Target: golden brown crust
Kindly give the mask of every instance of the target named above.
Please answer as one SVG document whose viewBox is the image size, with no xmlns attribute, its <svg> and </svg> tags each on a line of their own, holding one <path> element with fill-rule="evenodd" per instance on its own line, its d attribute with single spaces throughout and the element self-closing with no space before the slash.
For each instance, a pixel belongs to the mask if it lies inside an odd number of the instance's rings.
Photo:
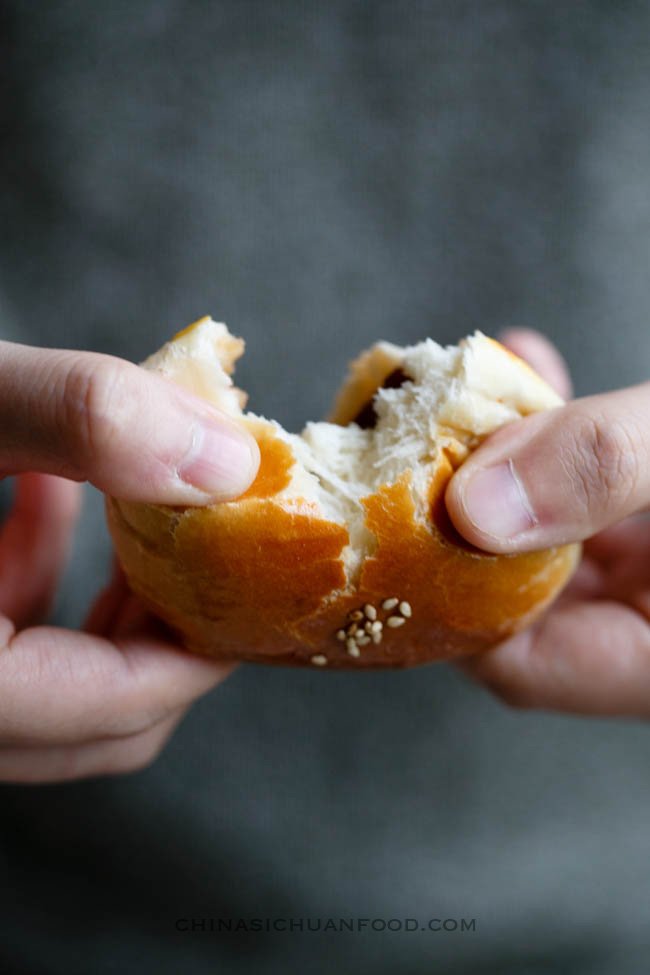
<svg viewBox="0 0 650 975">
<path fill-rule="evenodd" d="M 401 364 L 401 356 L 397 348 L 387 343 L 379 343 L 364 352 L 355 360 L 350 363 L 348 376 L 338 393 L 329 420 L 334 423 L 345 426 L 355 419 L 388 377 Z"/>
<path fill-rule="evenodd" d="M 291 469 L 294 465 L 294 457 L 289 445 L 275 435 L 272 425 L 263 420 L 248 418 L 245 423 L 247 429 L 257 441 L 260 451 L 260 465 L 255 479 L 249 488 L 238 500 L 239 502 L 251 498 L 268 498 L 276 496 L 288 486 L 291 480 Z"/>
<path fill-rule="evenodd" d="M 243 354 L 245 350 L 245 343 L 243 339 L 234 336 L 225 330 L 215 341 L 219 359 L 222 369 L 229 375 L 233 374 L 236 362 Z M 203 316 L 202 318 L 194 322 L 175 334 L 172 341 L 174 342 L 194 332 L 198 326 L 205 322 L 210 321 L 209 316 Z"/>
<path fill-rule="evenodd" d="M 282 500 L 276 496 L 288 484 L 292 458 L 290 447 L 273 433 L 271 425 L 261 420 L 250 427 L 260 444 L 262 460 L 258 477 L 243 499 L 202 509 L 168 508 L 107 499 L 107 516 L 114 544 L 131 586 L 151 610 L 180 632 L 189 649 L 217 658 L 358 669 L 407 666 L 486 650 L 534 620 L 569 578 L 579 558 L 579 545 L 513 556 L 498 556 L 480 552 L 459 538 L 447 516 L 442 495 L 457 461 L 443 451 L 429 491 L 429 519 L 418 519 L 410 491 L 410 472 L 365 499 L 366 524 L 376 539 L 376 548 L 363 564 L 357 585 L 347 590 L 342 554 L 349 540 L 346 528 L 320 517 L 312 504 L 300 499 Z M 351 624 L 347 614 L 370 604 L 383 624 L 381 642 L 366 641 L 354 658 L 336 632 Z M 387 618 L 403 616 L 398 607 L 384 611 L 381 604 L 391 596 L 408 603 L 412 614 L 393 629 Z"/>
</svg>

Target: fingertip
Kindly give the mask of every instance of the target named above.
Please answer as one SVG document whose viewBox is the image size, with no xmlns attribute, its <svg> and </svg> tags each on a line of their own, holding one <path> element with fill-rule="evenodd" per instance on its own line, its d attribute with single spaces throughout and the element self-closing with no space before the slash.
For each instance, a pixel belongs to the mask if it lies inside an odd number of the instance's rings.
<svg viewBox="0 0 650 975">
<path fill-rule="evenodd" d="M 107 637 L 118 618 L 120 607 L 128 597 L 129 593 L 128 583 L 119 563 L 114 557 L 110 579 L 96 597 L 87 615 L 82 627 L 83 632 L 97 636 Z"/>
<path fill-rule="evenodd" d="M 219 423 L 203 423 L 196 426 L 190 449 L 177 468 L 181 490 L 203 493 L 203 497 L 194 498 L 193 504 L 209 504 L 236 499 L 246 492 L 256 478 L 260 463 L 260 452 L 258 443 L 244 427 L 226 415 L 219 416 Z"/>
<path fill-rule="evenodd" d="M 148 621 L 141 619 L 139 629 L 123 631 L 113 634 L 111 640 L 124 659 L 133 693 L 143 695 L 152 707 L 166 711 L 187 705 L 207 693 L 227 678 L 238 666 L 237 661 L 219 660 L 193 653 L 181 646 L 164 624 L 157 625 L 158 621 L 150 617 Z"/>
<path fill-rule="evenodd" d="M 511 553 L 515 544 L 513 539 L 532 525 L 530 514 L 522 504 L 517 486 L 513 485 L 508 466 L 500 464 L 486 469 L 470 467 L 466 469 L 460 468 L 453 476 L 447 486 L 445 494 L 445 503 L 448 514 L 455 528 L 464 539 L 481 550 L 495 554 Z"/>
<path fill-rule="evenodd" d="M 127 590 L 125 597 L 114 612 L 112 622 L 105 633 L 124 655 L 132 674 L 150 685 L 162 688 L 169 686 L 177 696 L 180 703 L 188 703 L 193 699 L 205 693 L 231 673 L 236 666 L 236 662 L 217 660 L 211 657 L 191 652 L 183 646 L 180 637 L 164 621 L 150 613 L 138 597 Z"/>
<path fill-rule="evenodd" d="M 445 508 L 454 528 L 470 544 L 480 547 L 480 540 L 468 515 L 464 501 L 464 491 L 466 479 L 462 466 L 452 476 L 446 487 L 444 496 Z"/>
</svg>

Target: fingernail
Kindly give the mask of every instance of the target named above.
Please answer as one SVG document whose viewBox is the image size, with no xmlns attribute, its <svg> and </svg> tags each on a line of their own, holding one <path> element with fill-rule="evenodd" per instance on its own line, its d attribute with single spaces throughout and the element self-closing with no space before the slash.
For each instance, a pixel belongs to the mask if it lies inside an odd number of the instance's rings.
<svg viewBox="0 0 650 975">
<path fill-rule="evenodd" d="M 259 461 L 259 452 L 254 440 L 232 427 L 201 422 L 196 424 L 192 432 L 192 446 L 178 468 L 178 475 L 181 479 L 218 500 L 232 499 L 243 493 L 250 485 L 255 475 Z"/>
<path fill-rule="evenodd" d="M 464 490 L 464 507 L 467 515 L 474 526 L 484 533 L 499 538 L 510 538 L 523 532 L 538 523 L 524 488 L 516 474 L 511 460 L 479 471 L 471 477 Z"/>
</svg>

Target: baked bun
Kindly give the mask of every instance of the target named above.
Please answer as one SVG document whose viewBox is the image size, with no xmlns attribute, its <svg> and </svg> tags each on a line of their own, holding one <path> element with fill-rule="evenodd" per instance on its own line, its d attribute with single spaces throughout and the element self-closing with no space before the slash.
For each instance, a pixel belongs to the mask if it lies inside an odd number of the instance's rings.
<svg viewBox="0 0 650 975">
<path fill-rule="evenodd" d="M 205 396 L 244 424 L 260 444 L 261 464 L 256 480 L 240 499 L 203 508 L 154 505 L 107 498 L 107 517 L 116 551 L 132 589 L 153 612 L 178 631 L 189 650 L 219 659 L 351 669 L 408 666 L 487 650 L 536 619 L 557 595 L 577 565 L 579 545 L 517 555 L 491 555 L 470 546 L 452 527 L 442 497 L 451 474 L 490 432 L 517 418 L 562 404 L 556 393 L 521 360 L 478 331 L 455 347 L 442 348 L 430 339 L 406 349 L 381 341 L 352 364 L 329 422 L 309 423 L 301 435 L 288 434 L 275 422 L 242 411 L 245 398 L 229 378 L 244 342 L 231 336 L 225 326 L 205 318 L 184 331 L 143 364 Z"/>
</svg>

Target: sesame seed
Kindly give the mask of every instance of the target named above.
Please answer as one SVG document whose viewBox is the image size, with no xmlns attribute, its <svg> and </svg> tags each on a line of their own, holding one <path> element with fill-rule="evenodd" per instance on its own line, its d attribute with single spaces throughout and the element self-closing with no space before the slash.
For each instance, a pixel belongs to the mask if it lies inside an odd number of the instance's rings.
<svg viewBox="0 0 650 975">
<path fill-rule="evenodd" d="M 351 637 L 355 635 L 359 628 L 356 622 L 349 625 L 346 630 L 347 636 Z"/>
<path fill-rule="evenodd" d="M 373 622 L 369 620 L 364 624 L 364 629 L 366 633 L 371 633 L 372 631 L 373 626 Z"/>
<path fill-rule="evenodd" d="M 389 611 L 395 608 L 398 604 L 399 600 L 393 597 L 392 598 L 388 598 L 383 601 L 382 607 L 385 611 Z"/>
<path fill-rule="evenodd" d="M 402 626 L 406 621 L 405 617 L 399 616 L 390 616 L 387 620 L 387 626 L 392 628 L 396 628 Z"/>
<path fill-rule="evenodd" d="M 371 624 L 371 632 L 375 633 L 380 632 L 381 632 L 383 628 L 383 624 L 379 621 L 376 621 Z"/>
<path fill-rule="evenodd" d="M 356 642 L 358 646 L 362 647 L 367 645 L 371 642 L 371 638 L 368 634 L 363 634 L 357 638 Z"/>
<path fill-rule="evenodd" d="M 364 615 L 362 611 L 357 609 L 352 611 L 348 614 L 348 618 L 353 622 L 357 622 L 362 620 Z"/>
<path fill-rule="evenodd" d="M 356 643 L 355 639 L 350 638 L 346 640 L 346 647 L 348 653 L 354 656 L 354 651 L 357 647 L 357 643 Z"/>
<path fill-rule="evenodd" d="M 353 644 L 352 646 L 348 646 L 348 654 L 352 657 L 357 659 L 360 655 L 360 651 L 357 645 Z"/>
<path fill-rule="evenodd" d="M 328 662 L 327 656 L 320 654 L 316 654 L 311 657 L 311 663 L 317 666 L 325 666 Z"/>
<path fill-rule="evenodd" d="M 368 619 L 372 621 L 376 620 L 377 616 L 377 611 L 375 607 L 371 604 L 367 604 L 364 608 L 365 615 Z"/>
<path fill-rule="evenodd" d="M 412 612 L 411 607 L 409 603 L 405 601 L 401 601 L 399 605 L 399 610 L 402 615 L 407 618 L 411 618 Z"/>
<path fill-rule="evenodd" d="M 346 634 L 344 629 L 339 629 L 341 630 L 338 630 L 336 635 L 338 640 L 343 641 L 346 639 Z"/>
<path fill-rule="evenodd" d="M 381 631 L 377 631 L 372 634 L 372 639 L 374 644 L 379 644 L 382 640 L 382 633 Z"/>
</svg>

